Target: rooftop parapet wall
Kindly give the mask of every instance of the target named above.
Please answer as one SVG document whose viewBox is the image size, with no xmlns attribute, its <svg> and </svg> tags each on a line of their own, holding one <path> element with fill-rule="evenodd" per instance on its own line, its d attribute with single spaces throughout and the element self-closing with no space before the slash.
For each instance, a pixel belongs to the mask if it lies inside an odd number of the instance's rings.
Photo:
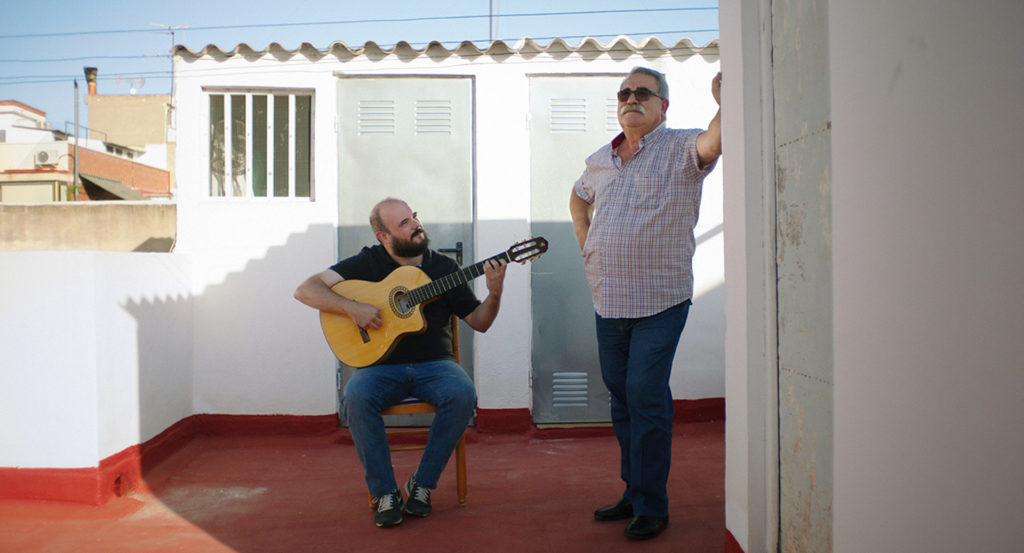
<svg viewBox="0 0 1024 553">
<path fill-rule="evenodd" d="M 0 205 L 0 220 L 5 221 L 0 227 L 0 250 L 87 250 L 110 251 L 171 252 L 176 234 L 177 205 L 168 203 L 132 202 L 115 201 L 111 202 L 73 202 L 35 205 Z"/>
</svg>

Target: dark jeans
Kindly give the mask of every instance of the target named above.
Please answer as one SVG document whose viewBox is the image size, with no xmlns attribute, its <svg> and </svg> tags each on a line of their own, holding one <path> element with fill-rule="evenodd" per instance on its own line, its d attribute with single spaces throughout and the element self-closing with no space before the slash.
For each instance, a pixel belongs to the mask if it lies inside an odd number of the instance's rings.
<svg viewBox="0 0 1024 553">
<path fill-rule="evenodd" d="M 673 412 L 673 404 L 669 381 L 675 351 L 687 318 L 690 305 L 688 301 L 651 316 L 640 318 L 603 318 L 597 314 L 596 321 L 599 356 L 603 380 L 610 393 L 612 423 L 621 450 L 621 476 L 626 485 L 623 497 L 632 500 L 634 515 L 668 516 L 667 480 L 670 468 Z"/>
<path fill-rule="evenodd" d="M 433 489 L 459 440 L 473 416 L 477 399 L 473 382 L 461 366 L 449 359 L 411 364 L 369 366 L 356 371 L 345 386 L 342 406 L 359 458 L 363 465 L 368 488 L 373 497 L 381 497 L 397 488 L 381 411 L 413 395 L 435 406 L 436 410 L 430 430 L 426 447 L 415 475 L 418 485 Z"/>
</svg>

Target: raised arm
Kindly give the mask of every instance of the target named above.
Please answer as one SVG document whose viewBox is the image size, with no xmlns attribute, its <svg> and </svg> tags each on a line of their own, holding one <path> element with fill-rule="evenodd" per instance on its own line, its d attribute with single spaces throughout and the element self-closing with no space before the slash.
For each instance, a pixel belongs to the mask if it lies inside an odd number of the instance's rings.
<svg viewBox="0 0 1024 553">
<path fill-rule="evenodd" d="M 721 136 L 721 108 L 719 107 L 718 111 L 708 125 L 708 129 L 699 135 L 696 142 L 697 152 L 701 168 L 705 167 L 719 157 L 722 153 Z M 722 75 L 720 72 L 713 79 L 711 85 L 711 89 L 713 97 L 718 105 L 721 106 L 720 97 L 720 91 Z"/>
<path fill-rule="evenodd" d="M 334 292 L 331 287 L 344 280 L 339 274 L 329 269 L 319 273 L 312 275 L 299 285 L 294 294 L 295 299 L 315 309 L 328 312 L 339 313 L 350 317 L 360 328 L 379 329 L 383 322 L 380 316 L 380 311 L 377 307 L 352 300 Z"/>
</svg>

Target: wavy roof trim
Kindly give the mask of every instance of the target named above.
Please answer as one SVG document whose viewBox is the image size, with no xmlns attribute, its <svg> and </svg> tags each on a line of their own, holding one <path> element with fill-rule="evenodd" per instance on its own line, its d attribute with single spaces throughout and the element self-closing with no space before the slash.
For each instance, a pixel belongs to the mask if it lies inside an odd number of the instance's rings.
<svg viewBox="0 0 1024 553">
<path fill-rule="evenodd" d="M 545 46 L 529 37 L 520 39 L 510 46 L 504 41 L 495 41 L 482 50 L 470 41 L 463 41 L 452 49 L 437 41 L 432 41 L 419 50 L 407 43 L 402 40 L 387 50 L 370 40 L 360 47 L 353 49 L 341 41 L 332 42 L 328 48 L 321 50 L 304 41 L 297 49 L 289 50 L 276 42 L 270 43 L 265 49 L 257 51 L 243 42 L 228 52 L 213 43 L 198 51 L 193 51 L 182 45 L 176 45 L 172 50 L 173 55 L 189 62 L 207 57 L 222 61 L 238 56 L 251 61 L 270 55 L 282 62 L 300 55 L 314 62 L 328 56 L 333 56 L 341 61 L 348 61 L 361 56 L 376 61 L 393 55 L 405 61 L 421 57 L 440 59 L 456 56 L 463 58 L 478 58 L 484 56 L 502 59 L 517 55 L 528 59 L 544 53 L 560 59 L 575 54 L 587 59 L 593 59 L 606 54 L 614 59 L 623 58 L 638 54 L 648 59 L 668 55 L 678 58 L 685 58 L 697 55 L 708 57 L 718 57 L 719 39 L 713 39 L 702 47 L 696 47 L 690 39 L 684 38 L 672 46 L 665 46 L 657 37 L 649 37 L 638 43 L 626 36 L 618 36 L 605 45 L 593 37 L 585 37 L 574 47 L 561 38 L 555 38 Z"/>
</svg>

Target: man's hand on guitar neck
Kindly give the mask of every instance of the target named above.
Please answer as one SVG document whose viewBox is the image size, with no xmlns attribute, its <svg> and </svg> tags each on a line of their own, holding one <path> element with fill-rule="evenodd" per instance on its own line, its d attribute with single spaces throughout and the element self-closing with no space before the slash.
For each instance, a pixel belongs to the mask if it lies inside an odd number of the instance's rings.
<svg viewBox="0 0 1024 553">
<path fill-rule="evenodd" d="M 503 291 L 503 282 L 505 275 L 507 264 L 504 260 L 498 259 L 489 259 L 484 264 L 484 273 L 489 294 L 496 295 L 499 299 Z"/>
<path fill-rule="evenodd" d="M 490 327 L 496 317 L 499 310 L 504 278 L 507 264 L 503 260 L 489 259 L 484 264 L 484 273 L 488 290 L 488 296 L 477 308 L 463 319 L 469 326 L 478 332 L 486 332 Z"/>
</svg>

